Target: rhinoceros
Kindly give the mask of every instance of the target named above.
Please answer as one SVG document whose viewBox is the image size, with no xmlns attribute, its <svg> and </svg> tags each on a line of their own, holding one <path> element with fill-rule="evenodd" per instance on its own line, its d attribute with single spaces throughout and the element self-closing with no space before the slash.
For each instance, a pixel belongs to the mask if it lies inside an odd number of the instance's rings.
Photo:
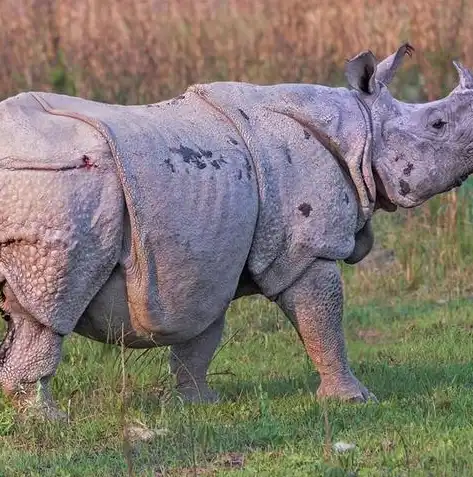
<svg viewBox="0 0 473 477">
<path fill-rule="evenodd" d="M 356 402 L 376 399 L 355 377 L 348 364 L 342 324 L 343 292 L 338 260 L 356 264 L 368 254 L 374 242 L 371 221 L 374 211 L 413 207 L 460 184 L 473 170 L 473 75 L 460 63 L 454 62 L 461 82 L 446 98 L 424 104 L 407 104 L 394 99 L 387 88 L 405 56 L 414 49 L 407 43 L 379 63 L 371 51 L 363 51 L 344 64 L 348 87 L 302 84 L 257 85 L 232 81 L 190 85 L 180 96 L 150 105 L 115 105 L 47 92 L 24 92 L 0 102 L 0 280 L 3 285 L 2 308 L 8 327 L 0 351 L 0 385 L 18 406 L 36 405 L 49 418 L 61 415 L 49 387 L 60 361 L 63 338 L 73 332 L 95 340 L 137 348 L 171 346 L 170 370 L 175 374 L 177 387 L 186 401 L 215 401 L 218 397 L 206 382 L 207 368 L 221 339 L 226 311 L 233 299 L 257 293 L 277 303 L 294 326 L 321 379 L 316 396 Z"/>
</svg>

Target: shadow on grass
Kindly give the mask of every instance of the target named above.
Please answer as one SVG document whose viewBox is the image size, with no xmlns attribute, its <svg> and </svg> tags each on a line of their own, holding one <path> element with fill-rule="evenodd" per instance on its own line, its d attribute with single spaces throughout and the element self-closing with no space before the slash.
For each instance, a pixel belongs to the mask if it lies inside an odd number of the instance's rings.
<svg viewBox="0 0 473 477">
<path fill-rule="evenodd" d="M 377 396 L 378 400 L 401 399 L 410 398 L 422 395 L 431 395 L 438 389 L 452 386 L 463 388 L 469 392 L 473 386 L 473 363 L 443 364 L 434 365 L 367 363 L 353 363 L 352 369 L 356 377 Z M 262 381 L 241 381 L 235 380 L 217 383 L 216 387 L 221 394 L 223 399 L 231 401 L 237 400 L 242 397 L 250 399 L 260 394 L 264 394 L 270 399 L 300 394 L 315 393 L 320 382 L 318 374 L 309 374 L 290 377 L 285 377 Z"/>
</svg>

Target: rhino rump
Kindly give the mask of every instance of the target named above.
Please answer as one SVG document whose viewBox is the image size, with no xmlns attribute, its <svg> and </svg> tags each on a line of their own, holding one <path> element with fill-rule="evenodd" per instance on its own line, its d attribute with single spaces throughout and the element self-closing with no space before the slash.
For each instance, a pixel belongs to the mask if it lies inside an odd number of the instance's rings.
<svg viewBox="0 0 473 477">
<path fill-rule="evenodd" d="M 87 305 L 105 282 L 120 256 L 123 231 L 123 196 L 107 143 L 91 126 L 69 118 L 52 116 L 45 112 L 30 93 L 23 93 L 0 103 L 0 202 L 2 206 L 0 213 L 0 274 L 4 276 L 19 303 L 33 317 L 59 334 L 64 335 L 71 332 Z"/>
</svg>

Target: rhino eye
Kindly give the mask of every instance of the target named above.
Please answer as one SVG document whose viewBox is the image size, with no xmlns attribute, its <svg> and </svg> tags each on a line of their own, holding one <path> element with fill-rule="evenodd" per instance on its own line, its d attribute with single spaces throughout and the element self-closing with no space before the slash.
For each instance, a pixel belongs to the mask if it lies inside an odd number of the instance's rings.
<svg viewBox="0 0 473 477">
<path fill-rule="evenodd" d="M 446 121 L 440 120 L 442 119 L 438 119 L 432 123 L 432 126 L 433 128 L 438 130 L 442 128 L 446 123 L 447 125 Z"/>
</svg>

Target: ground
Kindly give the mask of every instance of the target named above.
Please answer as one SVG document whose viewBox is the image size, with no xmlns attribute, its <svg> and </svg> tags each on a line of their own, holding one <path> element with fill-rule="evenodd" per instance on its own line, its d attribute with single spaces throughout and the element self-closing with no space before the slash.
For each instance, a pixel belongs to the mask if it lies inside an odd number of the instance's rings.
<svg viewBox="0 0 473 477">
<path fill-rule="evenodd" d="M 260 298 L 245 298 L 234 303 L 229 311 L 224 344 L 212 364 L 212 384 L 222 394 L 223 402 L 214 406 L 183 407 L 171 392 L 168 380 L 165 350 L 131 354 L 75 336 L 67 341 L 63 363 L 55 381 L 54 391 L 62 408 L 70 413 L 70 425 L 62 426 L 35 422 L 24 425 L 16 421 L 10 408 L 0 401 L 0 475 L 7 477 L 25 476 L 92 477 L 129 475 L 142 476 L 319 476 L 404 476 L 473 475 L 473 395 L 471 388 L 473 381 L 473 302 L 466 298 L 451 300 L 413 300 L 408 303 L 396 296 L 387 305 L 375 300 L 361 305 L 347 303 L 346 330 L 350 359 L 355 373 L 378 397 L 380 404 L 320 406 L 313 397 L 319 379 L 307 359 L 295 333 L 275 306 Z M 339 441 L 356 445 L 355 449 L 342 453 L 333 449 Z M 123 440 L 123 428 L 128 429 L 128 439 Z"/>
</svg>

